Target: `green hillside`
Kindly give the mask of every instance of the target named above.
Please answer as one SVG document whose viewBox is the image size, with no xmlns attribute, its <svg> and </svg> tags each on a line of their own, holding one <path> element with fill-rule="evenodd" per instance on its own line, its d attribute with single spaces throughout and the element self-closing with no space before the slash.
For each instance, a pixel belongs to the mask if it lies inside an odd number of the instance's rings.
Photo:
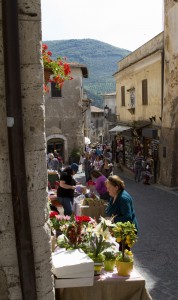
<svg viewBox="0 0 178 300">
<path fill-rule="evenodd" d="M 106 43 L 91 39 L 73 39 L 69 40 L 47 41 L 43 41 L 48 45 L 49 49 L 53 54 L 53 58 L 57 58 L 59 56 L 63 56 L 67 57 L 67 61 L 72 62 L 76 62 L 80 63 L 85 64 L 88 69 L 89 73 L 89 78 L 84 79 L 84 88 L 87 92 L 88 97 L 94 100 L 93 106 L 94 105 L 102 107 L 103 102 L 103 98 L 101 94 L 109 93 L 115 91 L 115 81 L 112 75 L 118 70 L 117 62 L 130 53 L 132 53 L 128 50 L 118 48 Z"/>
</svg>

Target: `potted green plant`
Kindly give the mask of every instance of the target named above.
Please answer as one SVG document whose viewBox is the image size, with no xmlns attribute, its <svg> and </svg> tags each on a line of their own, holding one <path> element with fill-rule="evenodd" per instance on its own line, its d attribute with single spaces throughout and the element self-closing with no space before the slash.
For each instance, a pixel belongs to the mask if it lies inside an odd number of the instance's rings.
<svg viewBox="0 0 178 300">
<path fill-rule="evenodd" d="M 116 254 L 116 252 L 111 248 L 109 248 L 105 250 L 104 249 L 103 253 L 105 257 L 104 264 L 104 269 L 107 271 L 113 271 L 115 266 Z"/>
<path fill-rule="evenodd" d="M 94 232 L 91 236 L 90 241 L 90 251 L 88 254 L 88 255 L 94 262 L 94 269 L 95 275 L 101 274 L 100 273 L 103 267 L 103 263 L 105 259 L 105 257 L 103 253 L 102 252 L 106 249 L 112 245 L 111 243 L 106 241 L 103 236 L 102 234 L 98 235 L 95 233 Z"/>
<path fill-rule="evenodd" d="M 124 276 L 129 276 L 132 270 L 133 270 L 133 266 L 134 260 L 132 252 L 130 249 L 133 246 L 137 240 L 137 232 L 136 228 L 134 224 L 128 221 L 123 223 L 121 222 L 116 223 L 112 229 L 114 235 L 116 239 L 116 241 L 120 243 L 121 249 L 118 254 L 116 258 L 116 265 L 118 272 L 119 275 Z"/>
</svg>

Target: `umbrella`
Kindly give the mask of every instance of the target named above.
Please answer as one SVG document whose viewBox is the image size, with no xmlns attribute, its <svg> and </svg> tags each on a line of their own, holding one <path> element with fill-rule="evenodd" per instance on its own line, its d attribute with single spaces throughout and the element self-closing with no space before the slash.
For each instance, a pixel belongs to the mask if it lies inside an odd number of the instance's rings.
<svg viewBox="0 0 178 300">
<path fill-rule="evenodd" d="M 91 143 L 90 139 L 87 137 L 85 137 L 85 145 L 87 145 Z"/>
</svg>

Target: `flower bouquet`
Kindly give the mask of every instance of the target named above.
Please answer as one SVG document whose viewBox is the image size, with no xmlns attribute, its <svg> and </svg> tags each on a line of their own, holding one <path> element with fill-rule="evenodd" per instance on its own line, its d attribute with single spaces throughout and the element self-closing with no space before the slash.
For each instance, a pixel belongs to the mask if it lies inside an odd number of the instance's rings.
<svg viewBox="0 0 178 300">
<path fill-rule="evenodd" d="M 52 230 L 55 230 L 60 231 L 63 225 L 65 227 L 69 222 L 71 217 L 69 216 L 65 216 L 61 215 L 57 212 L 55 211 L 51 211 L 49 215 L 49 224 Z"/>
<path fill-rule="evenodd" d="M 62 236 L 59 236 L 57 240 L 57 245 L 60 247 L 68 249 L 76 249 L 81 248 L 84 252 L 88 252 L 87 251 L 89 240 L 93 226 L 95 226 L 95 221 L 90 218 L 91 217 L 85 216 L 71 216 L 69 222 L 65 223 L 65 224 L 60 226 L 60 229 L 62 233 Z"/>
<path fill-rule="evenodd" d="M 106 219 L 102 217 L 100 217 L 100 221 L 93 230 L 91 237 L 89 241 L 89 251 L 88 256 L 92 259 L 93 259 L 95 266 L 94 271 L 95 269 L 95 275 L 101 274 L 99 273 L 101 272 L 103 265 L 103 263 L 105 259 L 104 251 L 113 245 L 112 238 L 111 236 L 109 227 L 112 226 L 111 221 Z"/>
</svg>

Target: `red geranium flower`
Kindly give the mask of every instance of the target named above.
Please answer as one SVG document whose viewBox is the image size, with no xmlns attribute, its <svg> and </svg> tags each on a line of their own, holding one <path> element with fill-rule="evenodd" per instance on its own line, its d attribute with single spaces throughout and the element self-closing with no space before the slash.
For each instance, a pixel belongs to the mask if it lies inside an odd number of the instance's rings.
<svg viewBox="0 0 178 300">
<path fill-rule="evenodd" d="M 56 83 L 56 88 L 61 88 L 64 82 L 64 81 L 73 79 L 71 75 L 70 74 L 71 72 L 70 67 L 68 63 L 66 63 L 66 58 L 62 57 L 59 57 L 55 60 L 51 59 L 52 53 L 51 51 L 46 51 L 48 50 L 48 46 L 45 44 L 43 44 L 42 47 L 42 56 L 43 60 L 44 68 L 49 69 L 50 69 L 53 76 L 54 77 L 50 80 Z M 46 87 L 44 90 L 47 91 Z"/>
<path fill-rule="evenodd" d="M 76 216 L 75 219 L 77 223 L 82 223 L 86 222 L 86 223 L 90 222 L 91 218 L 87 216 Z"/>
</svg>

